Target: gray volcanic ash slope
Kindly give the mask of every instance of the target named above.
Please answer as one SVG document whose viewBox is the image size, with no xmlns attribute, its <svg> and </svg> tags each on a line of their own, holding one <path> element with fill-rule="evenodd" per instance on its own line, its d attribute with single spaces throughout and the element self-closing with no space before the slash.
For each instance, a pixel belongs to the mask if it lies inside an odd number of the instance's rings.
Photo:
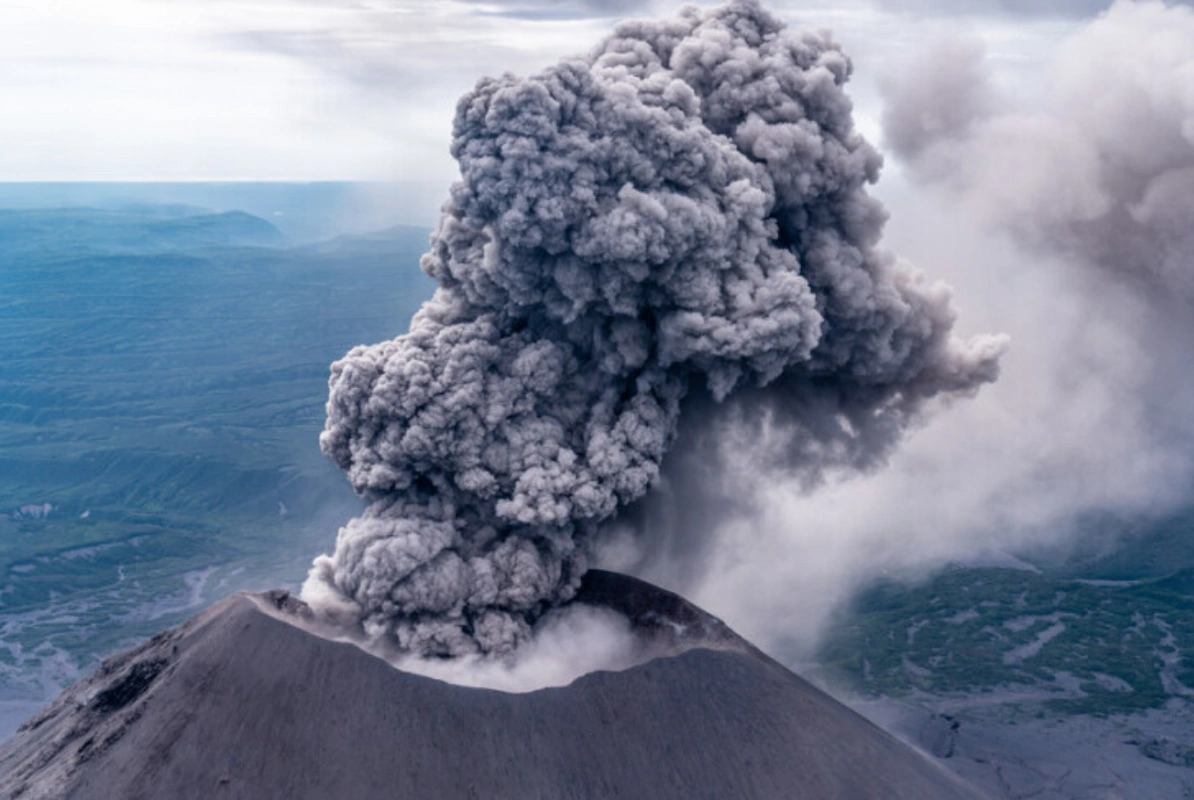
<svg viewBox="0 0 1194 800">
<path fill-rule="evenodd" d="M 954 800 L 980 797 L 916 753 L 751 647 L 721 623 L 677 596 L 626 576 L 594 570 L 587 575 L 576 601 L 623 613 L 643 637 L 669 640 L 671 654 L 624 671 L 591 673 L 566 687 L 514 694 L 456 686 L 400 671 L 353 645 L 321 638 L 298 626 L 305 607 L 281 595 L 237 595 L 138 648 L 109 660 L 94 676 L 74 686 L 0 749 L 0 797 L 16 800 L 142 798 L 439 798 L 672 798 L 722 800 L 729 798 Z"/>
</svg>

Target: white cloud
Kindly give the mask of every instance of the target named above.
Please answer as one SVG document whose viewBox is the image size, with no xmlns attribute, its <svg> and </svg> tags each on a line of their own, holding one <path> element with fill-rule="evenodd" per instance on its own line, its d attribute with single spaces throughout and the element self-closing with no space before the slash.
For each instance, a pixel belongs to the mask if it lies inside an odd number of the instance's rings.
<svg viewBox="0 0 1194 800">
<path fill-rule="evenodd" d="M 198 0 L 114 0 L 101 6 L 79 0 L 48 3 L 28 1 L 0 5 L 0 106 L 7 111 L 0 132 L 0 180 L 359 179 L 416 181 L 435 185 L 437 197 L 455 174 L 447 149 L 455 100 L 483 74 L 533 68 L 590 43 L 604 24 L 578 18 L 531 22 L 483 13 L 484 8 L 462 3 L 353 4 L 302 2 L 202 2 Z"/>
<path fill-rule="evenodd" d="M 670 14 L 683 3 L 666 0 L 609 4 L 576 0 L 345 2 L 306 0 L 114 0 L 98 5 L 81 0 L 17 0 L 0 5 L 0 103 L 6 114 L 0 130 L 0 180 L 357 179 L 414 181 L 428 186 L 424 202 L 436 208 L 456 170 L 447 152 L 455 100 L 485 74 L 534 71 L 566 55 L 586 51 L 611 25 L 610 15 Z M 860 128 L 871 136 L 878 133 L 877 95 L 872 82 L 891 54 L 920 40 L 932 21 L 872 8 L 869 3 L 787 2 L 772 3 L 792 23 L 833 28 L 859 64 L 853 91 L 860 105 Z M 983 22 L 983 30 L 1006 38 L 1012 51 L 1029 51 L 1040 28 L 1008 22 Z"/>
<path fill-rule="evenodd" d="M 878 191 L 893 212 L 885 243 L 955 288 L 962 330 L 1003 330 L 1013 337 L 998 383 L 934 419 L 874 474 L 823 487 L 809 496 L 743 462 L 739 490 L 754 501 L 750 512 L 727 526 L 714 562 L 684 589 L 759 642 L 791 653 L 811 645 L 831 610 L 859 584 L 878 574 L 914 575 L 947 562 L 1039 545 L 1066 546 L 1095 515 L 1141 522 L 1187 506 L 1194 481 L 1194 373 L 1190 368 L 1192 279 L 1188 232 L 1194 227 L 1194 209 L 1187 200 L 1192 160 L 1190 71 L 1194 13 L 1156 3 L 1120 3 L 1106 16 L 1087 24 L 1033 68 L 1042 97 L 991 92 L 990 102 L 962 108 L 991 79 L 1008 79 L 1008 63 L 976 61 L 977 51 L 954 41 L 942 50 L 919 52 L 907 71 L 895 71 L 889 88 L 888 139 L 912 162 L 903 179 L 889 175 Z"/>
</svg>

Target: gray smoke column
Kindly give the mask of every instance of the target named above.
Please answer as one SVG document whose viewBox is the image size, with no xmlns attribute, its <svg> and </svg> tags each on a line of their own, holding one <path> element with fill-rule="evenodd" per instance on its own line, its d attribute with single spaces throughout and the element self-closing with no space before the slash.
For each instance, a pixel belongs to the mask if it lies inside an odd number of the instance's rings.
<svg viewBox="0 0 1194 800">
<path fill-rule="evenodd" d="M 303 595 L 324 611 L 356 618 L 369 637 L 421 655 L 505 654 L 527 638 L 540 614 L 572 597 L 604 525 L 652 490 L 687 407 L 702 424 L 722 408 L 747 421 L 755 410 L 784 432 L 788 456 L 803 470 L 873 461 L 932 396 L 970 393 L 996 376 L 1003 338 L 954 339 L 948 291 L 876 248 L 886 213 L 863 189 L 877 178 L 881 157 L 853 129 L 845 85 L 851 63 L 825 34 L 790 33 L 755 2 L 744 0 L 707 13 L 689 8 L 673 21 L 624 23 L 588 56 L 568 59 L 531 78 L 484 79 L 458 105 L 451 150 L 461 169 L 422 267 L 440 286 L 401 337 L 355 349 L 332 366 L 327 424 L 320 445 L 372 505 L 340 530 L 334 554 L 317 558 Z"/>
</svg>

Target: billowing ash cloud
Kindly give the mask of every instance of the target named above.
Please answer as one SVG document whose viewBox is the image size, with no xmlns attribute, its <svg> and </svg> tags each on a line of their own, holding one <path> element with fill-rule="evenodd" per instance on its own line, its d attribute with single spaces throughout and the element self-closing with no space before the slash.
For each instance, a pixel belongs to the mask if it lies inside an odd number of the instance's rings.
<svg viewBox="0 0 1194 800">
<path fill-rule="evenodd" d="M 1168 293 L 1194 296 L 1194 9 L 1153 2 L 1120 2 L 1065 43 L 1046 79 L 1044 96 L 1035 104 L 998 102 L 980 53 L 972 46 L 950 41 L 921 55 L 888 81 L 885 120 L 888 144 L 912 165 L 917 177 L 950 188 L 996 228 L 1013 230 L 1025 242 L 1099 265 Z"/>
<path fill-rule="evenodd" d="M 320 443 L 372 505 L 340 530 L 334 555 L 318 558 L 303 593 L 319 607 L 358 617 L 367 635 L 425 656 L 508 652 L 526 638 L 539 615 L 573 596 L 603 525 L 653 490 L 684 415 L 713 424 L 720 412 L 785 433 L 783 458 L 804 472 L 873 462 L 933 396 L 969 393 L 996 376 L 1002 338 L 953 339 L 948 291 L 876 248 L 885 212 L 863 189 L 877 177 L 881 158 L 852 128 L 850 103 L 843 91 L 851 63 L 828 37 L 806 33 L 784 34 L 782 24 L 751 0 L 740 0 L 706 14 L 691 8 L 672 21 L 625 23 L 586 57 L 569 59 L 531 78 L 484 79 L 458 105 L 452 150 L 461 170 L 422 266 L 440 285 L 403 336 L 353 350 L 332 367 L 327 426 Z"/>
</svg>

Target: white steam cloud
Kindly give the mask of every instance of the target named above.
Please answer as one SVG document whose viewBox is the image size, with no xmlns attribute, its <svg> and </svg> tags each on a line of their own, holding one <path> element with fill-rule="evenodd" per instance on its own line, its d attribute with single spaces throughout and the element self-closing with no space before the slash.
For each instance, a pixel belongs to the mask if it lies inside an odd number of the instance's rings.
<svg viewBox="0 0 1194 800">
<path fill-rule="evenodd" d="M 705 429 L 728 441 L 767 441 L 767 459 L 811 478 L 828 469 L 876 464 L 931 398 L 970 394 L 997 375 L 1002 337 L 954 338 L 949 291 L 876 247 L 886 214 L 864 188 L 877 178 L 881 157 L 854 131 L 845 87 L 851 64 L 832 40 L 821 34 L 791 33 L 752 0 L 739 0 L 707 14 L 691 8 L 672 21 L 625 23 L 587 56 L 569 59 L 533 77 L 485 79 L 458 104 L 452 148 L 461 170 L 422 266 L 440 285 L 406 333 L 389 342 L 356 348 L 333 366 L 323 447 L 372 505 L 340 530 L 334 554 L 317 559 L 303 594 L 318 610 L 356 620 L 368 637 L 425 657 L 509 653 L 528 638 L 537 619 L 571 598 L 609 524 L 649 494 L 674 463 L 691 484 L 690 459 L 664 459 L 678 438 L 699 450 Z M 654 531 L 638 525 L 635 536 L 649 540 Z"/>
<path fill-rule="evenodd" d="M 885 129 L 888 144 L 912 166 L 918 178 L 948 187 L 988 224 L 1010 230 L 1030 246 L 1065 254 L 1194 299 L 1194 66 L 1194 10 L 1155 2 L 1120 2 L 1066 42 L 1046 78 L 1045 94 L 1034 106 L 999 100 L 979 46 L 948 41 L 922 54 L 889 81 Z"/>
<path fill-rule="evenodd" d="M 703 556 L 684 574 L 662 560 L 648 564 L 643 576 L 680 588 L 759 644 L 789 658 L 806 658 L 835 607 L 875 576 L 915 577 L 951 561 L 1010 564 L 1014 554 L 1061 554 L 1105 523 L 1120 536 L 1189 506 L 1194 480 L 1194 369 L 1189 353 L 1194 345 L 1194 184 L 1194 11 L 1185 6 L 1123 2 L 1076 30 L 1040 65 L 1032 86 L 1016 85 L 975 42 L 952 40 L 916 51 L 906 64 L 885 69 L 884 140 L 907 168 L 880 188 L 885 200 L 899 211 L 886 232 L 888 244 L 949 279 L 965 302 L 963 317 L 969 325 L 1009 331 L 1016 345 L 1006 356 L 999 381 L 970 403 L 958 404 L 910 437 L 880 474 L 832 481 L 813 493 L 741 455 L 722 473 L 727 493 L 738 498 L 739 513 L 720 521 Z"/>
</svg>

